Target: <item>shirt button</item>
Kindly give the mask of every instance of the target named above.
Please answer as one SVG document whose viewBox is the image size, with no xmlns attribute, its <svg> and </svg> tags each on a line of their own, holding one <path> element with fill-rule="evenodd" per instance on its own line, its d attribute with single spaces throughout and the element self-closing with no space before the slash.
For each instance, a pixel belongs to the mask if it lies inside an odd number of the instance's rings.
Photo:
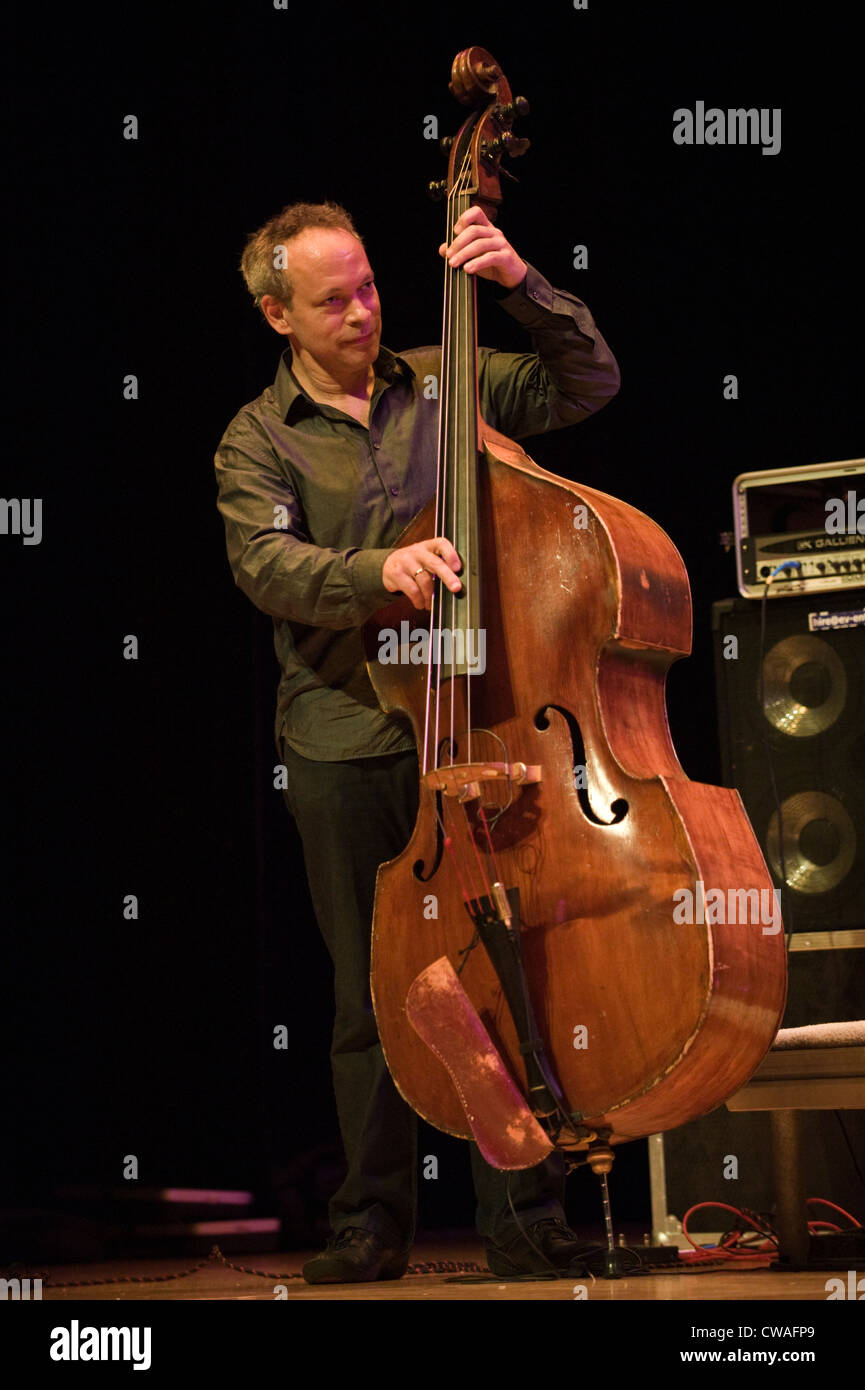
<svg viewBox="0 0 865 1390">
<path fill-rule="evenodd" d="M 400 490 L 398 486 L 393 486 L 389 489 L 391 494 L 391 495 L 395 496 L 399 495 Z"/>
</svg>

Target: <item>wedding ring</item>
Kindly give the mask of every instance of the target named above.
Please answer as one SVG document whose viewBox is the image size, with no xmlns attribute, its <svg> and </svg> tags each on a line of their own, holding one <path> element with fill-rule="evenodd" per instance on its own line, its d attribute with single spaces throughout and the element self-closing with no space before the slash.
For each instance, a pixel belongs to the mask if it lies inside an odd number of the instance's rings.
<svg viewBox="0 0 865 1390">
<path fill-rule="evenodd" d="M 421 566 L 414 573 L 412 577 L 415 578 L 421 573 L 425 572 L 425 567 Z"/>
</svg>

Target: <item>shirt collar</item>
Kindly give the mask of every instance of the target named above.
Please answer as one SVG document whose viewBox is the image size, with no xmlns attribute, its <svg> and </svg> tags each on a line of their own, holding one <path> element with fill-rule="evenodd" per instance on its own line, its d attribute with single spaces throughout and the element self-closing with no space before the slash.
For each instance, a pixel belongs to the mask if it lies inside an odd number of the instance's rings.
<svg viewBox="0 0 865 1390">
<path fill-rule="evenodd" d="M 290 423 L 291 418 L 301 418 L 304 414 L 317 413 L 321 408 L 320 404 L 310 398 L 296 380 L 291 371 L 292 353 L 288 346 L 281 357 L 273 389 L 276 403 L 284 423 Z M 398 380 L 414 378 L 414 371 L 405 360 L 381 345 L 374 365 L 375 377 L 383 380 L 389 385 Z"/>
</svg>

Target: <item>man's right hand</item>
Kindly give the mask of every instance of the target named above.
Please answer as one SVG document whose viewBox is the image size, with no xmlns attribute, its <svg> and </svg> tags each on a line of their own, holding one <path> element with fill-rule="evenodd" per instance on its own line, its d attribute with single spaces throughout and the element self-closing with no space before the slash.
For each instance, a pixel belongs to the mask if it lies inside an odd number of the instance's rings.
<svg viewBox="0 0 865 1390">
<path fill-rule="evenodd" d="M 387 557 L 382 570 L 382 581 L 387 591 L 404 593 L 417 609 L 430 609 L 435 575 L 452 591 L 457 594 L 463 585 L 454 572 L 462 568 L 458 553 L 446 538 L 438 537 L 395 550 Z"/>
</svg>

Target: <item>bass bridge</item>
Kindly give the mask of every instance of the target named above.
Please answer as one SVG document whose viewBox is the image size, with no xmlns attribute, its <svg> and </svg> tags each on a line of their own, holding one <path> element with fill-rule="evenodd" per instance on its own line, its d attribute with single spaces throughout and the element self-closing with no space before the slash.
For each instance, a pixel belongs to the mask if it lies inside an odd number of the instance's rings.
<svg viewBox="0 0 865 1390">
<path fill-rule="evenodd" d="M 475 761 L 466 763 L 440 766 L 422 775 L 421 782 L 430 789 L 463 803 L 474 800 L 481 801 L 483 785 L 492 783 L 505 784 L 511 789 L 542 781 L 541 765 L 530 765 L 520 762 Z"/>
</svg>

